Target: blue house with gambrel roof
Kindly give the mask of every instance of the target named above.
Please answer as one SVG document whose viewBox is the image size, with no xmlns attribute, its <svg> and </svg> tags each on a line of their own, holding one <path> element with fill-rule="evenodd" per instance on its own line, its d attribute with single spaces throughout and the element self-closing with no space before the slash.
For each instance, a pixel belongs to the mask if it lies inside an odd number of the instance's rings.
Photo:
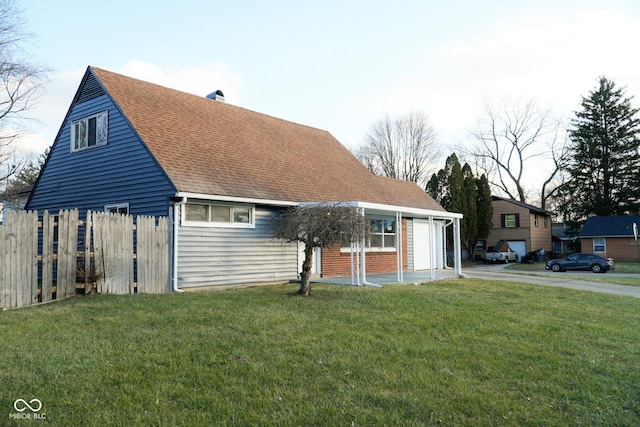
<svg viewBox="0 0 640 427">
<path fill-rule="evenodd" d="M 306 203 L 336 202 L 355 207 L 382 228 L 363 245 L 361 259 L 362 272 L 377 273 L 410 271 L 443 268 L 446 257 L 446 228 L 451 227 L 456 235 L 454 253 L 459 254 L 459 225 L 461 214 L 447 212 L 416 184 L 374 175 L 328 132 L 294 123 L 225 103 L 222 97 L 200 97 L 94 67 L 88 67 L 57 135 L 49 155 L 27 203 L 26 209 L 55 213 L 60 210 L 77 208 L 84 217 L 86 210 L 168 217 L 172 220 L 172 289 L 228 284 L 283 281 L 297 278 L 300 248 L 273 241 L 270 220 L 288 207 Z M 350 265 L 349 249 L 338 248 L 334 255 L 318 256 L 319 273 L 330 275 L 339 265 Z M 461 275 L 459 257 L 454 271 Z"/>
</svg>

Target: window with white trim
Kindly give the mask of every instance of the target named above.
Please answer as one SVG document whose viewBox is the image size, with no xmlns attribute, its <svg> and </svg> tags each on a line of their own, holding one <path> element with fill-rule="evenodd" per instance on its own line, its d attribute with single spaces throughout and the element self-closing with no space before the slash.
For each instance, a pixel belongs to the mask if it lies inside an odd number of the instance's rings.
<svg viewBox="0 0 640 427">
<path fill-rule="evenodd" d="M 365 243 L 366 245 L 365 249 L 371 251 L 392 251 L 396 249 L 396 223 L 395 219 L 370 219 L 371 229 Z M 345 252 L 350 250 L 349 242 L 343 241 L 341 244 L 341 251 Z"/>
<path fill-rule="evenodd" d="M 593 247 L 594 253 L 605 253 L 606 251 L 606 239 L 604 238 L 594 238 L 593 241 Z"/>
<path fill-rule="evenodd" d="M 390 248 L 395 249 L 396 235 L 396 221 L 391 219 L 371 219 L 372 230 L 367 243 L 368 248 Z"/>
<path fill-rule="evenodd" d="M 127 215 L 129 214 L 129 203 L 127 202 L 128 203 L 123 203 L 111 204 L 105 205 L 105 212 L 108 213 Z"/>
<path fill-rule="evenodd" d="M 185 204 L 185 222 L 189 225 L 231 227 L 245 227 L 249 228 L 254 226 L 254 207 L 249 205 L 217 204 L 211 204 L 202 202 L 189 202 Z"/>
<path fill-rule="evenodd" d="M 108 124 L 108 110 L 76 121 L 71 122 L 71 152 L 81 151 L 87 149 L 107 144 Z"/>
</svg>

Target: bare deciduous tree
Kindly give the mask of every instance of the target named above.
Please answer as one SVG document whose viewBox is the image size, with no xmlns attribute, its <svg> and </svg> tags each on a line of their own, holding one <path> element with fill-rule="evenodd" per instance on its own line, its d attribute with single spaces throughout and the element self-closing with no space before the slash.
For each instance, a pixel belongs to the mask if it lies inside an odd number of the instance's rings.
<svg viewBox="0 0 640 427">
<path fill-rule="evenodd" d="M 533 176 L 542 179 L 541 189 L 537 193 L 543 206 L 548 197 L 556 191 L 555 183 L 567 157 L 566 142 L 566 133 L 561 127 L 561 121 L 553 116 L 549 110 L 539 109 L 533 99 L 523 104 L 506 101 L 498 108 L 489 104 L 485 105 L 485 116 L 479 123 L 477 131 L 473 135 L 478 143 L 471 147 L 461 147 L 461 151 L 476 162 L 476 167 L 486 172 L 491 184 L 512 199 L 526 202 L 531 188 L 528 181 Z M 545 169 L 541 166 L 544 161 L 553 168 L 547 177 L 539 175 Z"/>
<path fill-rule="evenodd" d="M 422 186 L 426 183 L 435 162 L 441 153 L 435 143 L 436 134 L 425 114 L 413 111 L 406 114 L 393 117 L 387 116 L 373 124 L 370 130 L 365 136 L 364 144 L 357 150 L 356 155 L 374 174 L 415 182 Z"/>
<path fill-rule="evenodd" d="M 361 241 L 368 233 L 371 227 L 369 222 L 355 208 L 334 203 L 292 207 L 276 219 L 274 234 L 276 238 L 289 242 L 301 242 L 305 244 L 305 257 L 300 274 L 301 280 L 299 295 L 308 296 L 311 290 L 310 282 L 313 258 L 312 254 L 315 247 L 327 247 L 337 244 Z"/>
<path fill-rule="evenodd" d="M 42 92 L 46 70 L 42 65 L 32 63 L 32 57 L 25 51 L 24 46 L 32 36 L 26 29 L 26 24 L 14 0 L 0 0 L 0 180 L 4 180 L 18 172 L 28 160 L 28 156 L 20 156 L 16 148 L 16 140 L 21 134 L 19 122 L 27 118 L 22 115 L 30 108 Z"/>
</svg>

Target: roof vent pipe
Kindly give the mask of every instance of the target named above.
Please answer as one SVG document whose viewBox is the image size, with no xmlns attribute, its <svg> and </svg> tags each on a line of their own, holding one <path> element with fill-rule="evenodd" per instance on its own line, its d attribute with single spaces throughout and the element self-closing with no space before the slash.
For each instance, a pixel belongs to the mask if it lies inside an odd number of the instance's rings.
<svg viewBox="0 0 640 427">
<path fill-rule="evenodd" d="M 221 102 L 225 102 L 225 100 L 224 95 L 222 91 L 218 89 L 218 90 L 207 95 L 206 98 Z"/>
</svg>

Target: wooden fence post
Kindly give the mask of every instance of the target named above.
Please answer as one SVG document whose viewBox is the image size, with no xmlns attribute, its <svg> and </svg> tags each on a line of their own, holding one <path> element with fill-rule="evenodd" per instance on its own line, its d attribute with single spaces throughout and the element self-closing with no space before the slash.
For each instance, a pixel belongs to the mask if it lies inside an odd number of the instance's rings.
<svg viewBox="0 0 640 427">
<path fill-rule="evenodd" d="M 61 299 L 69 298 L 75 295 L 77 260 L 78 234 L 78 209 L 59 212 L 58 229 L 58 252 L 57 263 L 58 267 L 57 272 L 58 274 L 56 298 Z"/>
<path fill-rule="evenodd" d="M 8 217 L 7 213 L 4 223 L 0 227 L 0 259 L 2 262 L 2 268 L 0 271 L 0 308 L 7 308 L 11 307 L 11 290 L 10 286 L 11 280 L 11 270 L 9 254 L 10 254 Z"/>
<path fill-rule="evenodd" d="M 155 225 L 156 217 L 137 216 L 136 222 L 137 226 L 137 289 L 139 293 L 162 293 L 166 291 L 169 271 L 168 268 L 168 222 L 165 216 L 158 219 L 158 226 Z"/>
<path fill-rule="evenodd" d="M 95 280 L 95 277 L 91 277 L 89 276 L 94 276 L 91 267 L 91 247 L 92 225 L 92 212 L 89 210 L 86 215 L 85 225 L 84 242 L 84 277 L 85 293 L 89 293 L 93 290 L 91 288 L 93 285 L 90 280 L 92 278 Z"/>
<path fill-rule="evenodd" d="M 52 289 L 53 283 L 53 253 L 55 220 L 55 216 L 49 214 L 46 209 L 43 214 L 42 224 L 43 228 L 42 237 L 42 287 L 41 291 L 42 301 L 45 302 L 53 300 L 53 293 Z"/>
</svg>

